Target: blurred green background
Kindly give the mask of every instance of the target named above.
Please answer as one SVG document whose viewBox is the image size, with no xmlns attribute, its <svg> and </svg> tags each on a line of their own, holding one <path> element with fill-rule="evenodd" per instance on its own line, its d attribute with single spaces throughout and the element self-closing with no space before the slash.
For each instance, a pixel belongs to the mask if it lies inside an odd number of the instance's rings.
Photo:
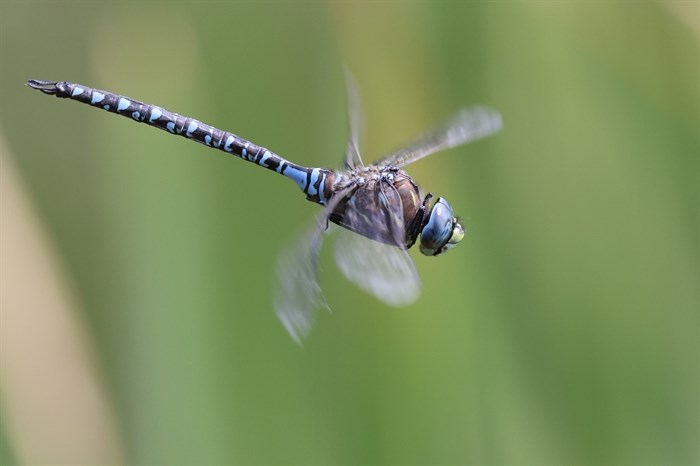
<svg viewBox="0 0 700 466">
<path fill-rule="evenodd" d="M 699 8 L 697 2 L 115 2 L 2 2 L 0 16 L 2 166 L 13 166 L 38 220 L 33 232 L 45 240 L 56 264 L 56 278 L 72 304 L 64 321 L 75 327 L 80 350 L 64 354 L 37 331 L 48 308 L 30 303 L 45 292 L 40 282 L 18 278 L 33 255 L 11 236 L 3 234 L 3 248 L 21 259 L 3 258 L 2 293 L 19 295 L 18 301 L 3 300 L 1 463 L 6 464 L 509 464 L 698 464 L 699 373 Z M 464 106 L 481 103 L 501 110 L 506 129 L 495 137 L 422 160 L 407 169 L 425 189 L 448 198 L 469 229 L 463 245 L 441 258 L 425 258 L 413 251 L 425 287 L 419 302 L 405 309 L 391 309 L 349 284 L 335 268 L 330 247 L 322 255 L 322 285 L 334 314 L 323 314 L 303 349 L 287 336 L 270 307 L 275 260 L 282 246 L 319 212 L 290 182 L 240 160 L 86 106 L 45 96 L 23 86 L 26 79 L 71 80 L 153 103 L 234 132 L 303 165 L 338 166 L 347 138 L 343 65 L 347 65 L 360 84 L 366 119 L 365 161 L 377 158 Z M 67 411 L 64 399 L 83 383 L 79 361 L 93 380 L 91 395 L 105 404 L 98 413 L 83 396 Z M 54 451 L 49 440 L 72 435 L 76 450 Z M 74 429 L 86 415 L 102 428 Z M 4 208 L 2 222 L 11 228 L 15 218 Z M 13 329 L 14 314 L 31 322 Z M 57 357 L 47 373 L 40 361 Z M 64 327 L 50 325 L 48 336 Z"/>
</svg>

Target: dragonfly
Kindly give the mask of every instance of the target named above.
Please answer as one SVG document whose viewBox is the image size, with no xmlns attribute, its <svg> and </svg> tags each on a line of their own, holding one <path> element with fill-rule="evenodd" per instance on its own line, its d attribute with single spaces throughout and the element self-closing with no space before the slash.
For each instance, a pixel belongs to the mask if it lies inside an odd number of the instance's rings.
<svg viewBox="0 0 700 466">
<path fill-rule="evenodd" d="M 501 130 L 502 118 L 498 111 L 483 105 L 461 109 L 446 121 L 418 137 L 414 142 L 395 151 L 372 164 L 365 165 L 360 154 L 362 115 L 358 85 L 346 70 L 346 81 L 349 118 L 349 135 L 341 168 L 337 170 L 307 167 L 296 164 L 267 149 L 230 132 L 221 130 L 197 120 L 128 97 L 66 81 L 28 80 L 27 85 L 46 94 L 73 100 L 114 113 L 225 152 L 289 178 L 302 190 L 308 200 L 323 207 L 311 228 L 282 249 L 277 262 L 275 284 L 273 288 L 273 307 L 279 319 L 293 340 L 300 344 L 311 332 L 320 309 L 330 310 L 319 283 L 319 258 L 324 235 L 329 229 L 329 222 L 340 226 L 334 247 L 335 262 L 343 274 L 352 282 L 388 305 L 399 307 L 413 303 L 419 296 L 421 288 L 420 276 L 408 251 L 417 241 L 421 253 L 427 256 L 438 256 L 458 244 L 465 237 L 465 230 L 447 200 L 422 191 L 419 185 L 402 168 L 429 155 L 489 136 Z"/>
</svg>

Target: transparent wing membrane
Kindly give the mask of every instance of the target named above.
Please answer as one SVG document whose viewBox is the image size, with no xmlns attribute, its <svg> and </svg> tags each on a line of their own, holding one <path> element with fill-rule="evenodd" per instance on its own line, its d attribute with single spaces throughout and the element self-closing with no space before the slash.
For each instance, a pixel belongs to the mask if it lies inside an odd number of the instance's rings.
<svg viewBox="0 0 700 466">
<path fill-rule="evenodd" d="M 349 169 L 356 169 L 364 166 L 361 158 L 359 149 L 362 136 L 362 127 L 363 121 L 361 105 L 359 93 L 359 88 L 357 83 L 346 67 L 345 72 L 349 118 L 349 134 L 344 163 L 345 167 Z"/>
<path fill-rule="evenodd" d="M 339 229 L 335 244 L 335 260 L 342 273 L 352 282 L 367 292 L 389 305 L 398 307 L 413 303 L 420 296 L 421 286 L 420 279 L 413 260 L 405 249 L 377 242 L 347 230 Z"/>
<path fill-rule="evenodd" d="M 297 241 L 288 243 L 279 256 L 276 273 L 276 281 L 273 294 L 273 306 L 278 317 L 289 334 L 300 345 L 312 329 L 320 308 L 329 308 L 323 295 L 318 279 L 318 259 L 322 243 L 322 227 L 316 224 L 312 231 L 305 232 Z"/>
<path fill-rule="evenodd" d="M 303 233 L 298 240 L 287 245 L 280 254 L 277 265 L 276 278 L 273 294 L 273 306 L 278 317 L 289 334 L 300 345 L 313 328 L 319 309 L 324 308 L 330 310 L 320 287 L 318 276 L 318 264 L 324 233 L 327 227 L 330 215 L 344 197 L 354 188 L 349 187 L 337 193 L 330 201 L 322 213 L 317 217 L 311 230 Z"/>
<path fill-rule="evenodd" d="M 434 153 L 440 151 L 456 147 L 460 145 L 486 137 L 499 131 L 502 127 L 502 121 L 500 113 L 487 107 L 473 107 L 461 110 L 443 124 L 424 134 L 415 142 L 409 146 L 399 150 L 375 163 L 380 166 L 389 166 L 402 167 Z"/>
</svg>

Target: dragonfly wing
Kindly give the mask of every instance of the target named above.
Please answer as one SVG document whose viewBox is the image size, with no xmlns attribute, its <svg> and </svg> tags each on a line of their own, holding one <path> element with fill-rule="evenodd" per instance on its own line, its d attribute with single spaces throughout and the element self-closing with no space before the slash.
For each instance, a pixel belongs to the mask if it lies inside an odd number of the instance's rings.
<svg viewBox="0 0 700 466">
<path fill-rule="evenodd" d="M 353 190 L 355 186 L 350 186 L 337 193 L 330 201 L 322 213 L 317 217 L 313 227 L 296 241 L 286 245 L 279 257 L 277 265 L 276 281 L 273 294 L 273 306 L 279 319 L 292 338 L 300 345 L 312 330 L 319 308 L 325 308 L 330 310 L 320 287 L 318 276 L 318 263 L 323 239 L 323 235 L 327 228 L 330 215 L 342 199 Z"/>
<path fill-rule="evenodd" d="M 390 305 L 401 306 L 414 302 L 420 293 L 421 286 L 419 277 L 413 261 L 405 248 L 406 236 L 401 198 L 393 184 L 381 181 L 372 189 L 358 189 L 345 207 L 344 217 L 349 229 L 342 229 L 336 239 L 335 252 L 336 263 L 345 276 L 364 290 Z"/>
<path fill-rule="evenodd" d="M 349 135 L 347 147 L 345 155 L 344 166 L 349 169 L 354 169 L 364 167 L 360 154 L 359 147 L 362 135 L 362 128 L 363 120 L 359 92 L 359 88 L 357 83 L 346 67 L 345 72 L 349 118 Z"/>
<path fill-rule="evenodd" d="M 323 227 L 315 222 L 313 228 L 298 239 L 286 245 L 279 257 L 273 299 L 273 305 L 278 318 L 292 338 L 300 345 L 312 330 L 319 308 L 328 308 L 318 280 L 318 259 L 322 243 Z"/>
<path fill-rule="evenodd" d="M 421 290 L 421 282 L 414 263 L 407 250 L 372 240 L 347 230 L 341 229 L 336 237 L 335 250 L 335 260 L 340 270 L 350 281 L 387 304 L 398 307 L 410 304 L 418 298 Z"/>
<path fill-rule="evenodd" d="M 399 150 L 377 162 L 378 166 L 390 166 L 401 167 L 411 163 L 436 152 L 448 149 L 476 140 L 486 137 L 501 130 L 502 126 L 502 121 L 500 113 L 490 108 L 477 106 L 461 110 L 443 124 L 424 134 L 419 139 L 409 146 Z"/>
</svg>

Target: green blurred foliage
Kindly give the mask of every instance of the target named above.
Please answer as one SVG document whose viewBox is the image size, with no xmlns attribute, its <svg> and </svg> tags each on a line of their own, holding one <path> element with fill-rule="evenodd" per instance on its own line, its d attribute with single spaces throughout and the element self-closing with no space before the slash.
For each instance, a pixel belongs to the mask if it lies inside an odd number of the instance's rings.
<svg viewBox="0 0 700 466">
<path fill-rule="evenodd" d="M 645 2 L 93 2 L 2 2 L 0 108 L 1 128 L 82 305 L 80 311 L 93 335 L 130 464 L 502 464 L 506 463 L 689 464 L 698 461 L 698 125 L 698 5 Z M 463 106 L 482 102 L 502 111 L 506 130 L 496 137 L 420 161 L 408 170 L 425 189 L 446 197 L 465 220 L 469 232 L 462 246 L 438 259 L 415 256 L 425 287 L 420 301 L 403 310 L 389 309 L 346 282 L 334 267 L 330 247 L 322 255 L 322 283 L 334 314 L 323 315 L 305 347 L 296 347 L 273 315 L 270 290 L 277 252 L 318 212 L 289 182 L 236 159 L 78 104 L 44 97 L 23 87 L 25 79 L 71 80 L 157 104 L 239 134 L 303 165 L 336 166 L 346 145 L 343 64 L 347 64 L 360 83 L 366 117 L 365 160 L 375 159 Z"/>
</svg>

